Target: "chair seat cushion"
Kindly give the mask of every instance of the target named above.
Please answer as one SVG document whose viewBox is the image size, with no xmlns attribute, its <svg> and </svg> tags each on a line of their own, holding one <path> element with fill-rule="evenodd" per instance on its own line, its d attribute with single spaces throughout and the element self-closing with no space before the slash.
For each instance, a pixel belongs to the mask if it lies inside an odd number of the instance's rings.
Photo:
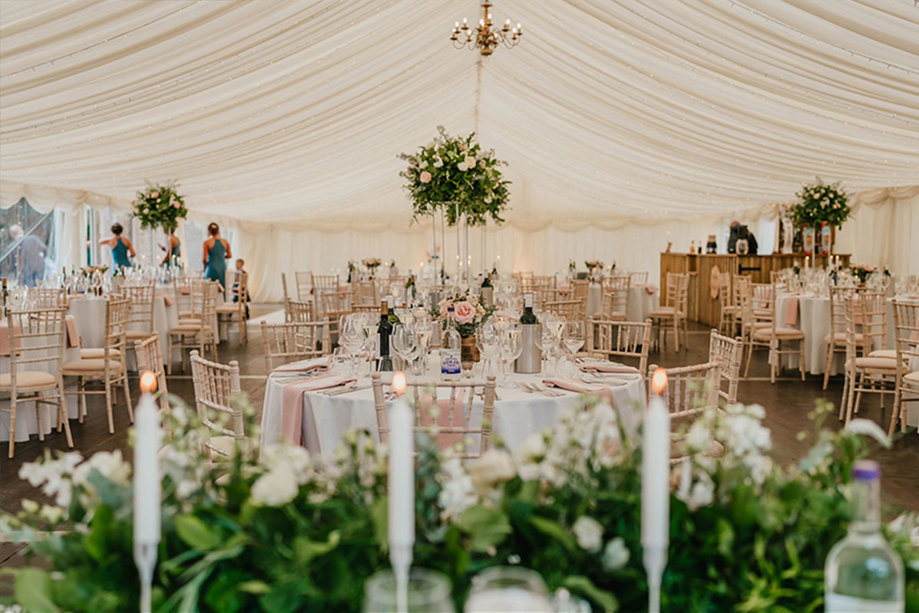
<svg viewBox="0 0 919 613">
<path fill-rule="evenodd" d="M 878 371 L 887 371 L 894 375 L 897 367 L 896 358 L 876 357 L 872 357 L 857 357 L 855 360 L 855 364 L 856 368 L 860 369 Z"/>
<path fill-rule="evenodd" d="M 683 314 L 681 311 L 677 311 L 675 307 L 669 306 L 663 306 L 654 310 L 649 313 L 648 317 L 653 319 L 658 318 L 672 318 L 675 316 L 683 317 Z"/>
<path fill-rule="evenodd" d="M 773 313 L 771 309 L 762 309 L 758 308 L 753 310 L 754 316 L 758 318 L 772 318 Z"/>
<path fill-rule="evenodd" d="M 879 350 L 874 350 L 869 353 L 868 357 L 878 357 L 891 358 L 895 359 L 897 356 L 897 351 L 892 349 L 883 349 Z"/>
<path fill-rule="evenodd" d="M 907 374 L 903 376 L 903 379 L 911 383 L 919 383 L 919 370 Z"/>
<path fill-rule="evenodd" d="M 832 334 L 828 334 L 824 339 L 824 342 L 830 343 L 832 337 L 834 345 L 840 345 L 844 346 L 846 343 L 846 332 L 836 332 Z M 855 333 L 856 344 L 864 344 L 864 335 L 861 333 Z"/>
<path fill-rule="evenodd" d="M 726 312 L 733 313 L 738 311 L 739 307 L 735 305 L 726 305 L 721 308 L 722 312 Z"/>
<path fill-rule="evenodd" d="M 237 442 L 245 449 L 249 440 L 245 439 L 239 440 L 232 436 L 223 435 L 225 436 L 216 436 L 208 438 L 205 442 L 206 446 L 212 447 L 208 451 L 212 459 L 219 458 L 223 456 L 233 456 Z"/>
<path fill-rule="evenodd" d="M 104 359 L 104 348 L 88 348 L 86 349 L 81 349 L 81 359 Z M 118 360 L 121 356 L 120 350 L 115 349 L 111 349 L 109 352 L 110 357 Z"/>
<path fill-rule="evenodd" d="M 201 332 L 206 326 L 202 327 L 200 320 L 193 323 L 181 323 L 177 326 L 170 328 L 169 334 L 191 334 Z"/>
<path fill-rule="evenodd" d="M 63 375 L 80 375 L 90 373 L 104 373 L 105 367 L 105 360 L 102 358 L 94 358 L 90 359 L 83 359 L 67 362 L 63 364 L 62 371 Z M 120 372 L 122 367 L 121 362 L 114 360 L 109 360 L 109 372 Z"/>
<path fill-rule="evenodd" d="M 126 333 L 126 339 L 131 340 L 139 340 L 148 338 L 154 334 L 155 332 L 152 333 L 148 331 L 142 330 L 127 330 Z"/>
<path fill-rule="evenodd" d="M 38 389 L 54 388 L 57 384 L 57 380 L 55 376 L 47 372 L 35 371 L 19 371 L 16 376 L 17 382 L 17 392 Z M 10 373 L 0 374 L 0 390 L 7 391 L 11 390 L 11 377 Z"/>
<path fill-rule="evenodd" d="M 227 304 L 222 304 L 216 307 L 216 312 L 223 314 L 234 314 L 240 312 L 242 307 L 241 308 L 240 303 L 225 303 Z"/>
<path fill-rule="evenodd" d="M 788 327 L 777 327 L 775 331 L 775 337 L 781 340 L 799 340 L 804 338 L 804 333 L 800 330 Z M 770 327 L 756 330 L 753 336 L 758 340 L 768 340 L 773 337 L 772 328 Z"/>
</svg>

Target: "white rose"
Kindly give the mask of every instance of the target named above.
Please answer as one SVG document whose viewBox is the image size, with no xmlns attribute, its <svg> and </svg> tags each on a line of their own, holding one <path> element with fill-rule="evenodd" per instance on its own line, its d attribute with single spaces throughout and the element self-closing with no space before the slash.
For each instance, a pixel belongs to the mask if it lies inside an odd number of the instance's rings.
<svg viewBox="0 0 919 613">
<path fill-rule="evenodd" d="M 516 472 L 511 456 L 503 450 L 491 449 L 484 453 L 481 457 L 470 464 L 468 471 L 473 485 L 478 492 L 486 491 L 495 484 L 500 482 L 509 481 L 515 476 Z"/>
<path fill-rule="evenodd" d="M 126 486 L 130 483 L 131 467 L 128 463 L 124 461 L 120 449 L 113 452 L 102 451 L 95 454 L 76 468 L 73 473 L 73 483 L 89 488 L 89 477 L 93 469 L 97 471 L 104 477 L 117 485 Z"/>
<path fill-rule="evenodd" d="M 298 493 L 297 481 L 290 469 L 279 466 L 260 476 L 253 485 L 251 492 L 252 499 L 259 505 L 276 507 L 284 505 L 292 501 Z"/>
<path fill-rule="evenodd" d="M 436 168 L 441 168 L 443 165 L 443 161 L 439 158 L 438 158 L 434 161 L 433 166 Z"/>
<path fill-rule="evenodd" d="M 705 451 L 711 448 L 711 433 L 705 420 L 698 420 L 693 423 L 688 432 L 686 438 L 686 442 L 690 450 L 695 451 Z"/>
<path fill-rule="evenodd" d="M 42 505 L 39 516 L 46 521 L 52 524 L 58 524 L 64 517 L 64 509 L 60 507 L 48 505 Z"/>
<path fill-rule="evenodd" d="M 545 455 L 546 449 L 545 439 L 542 433 L 532 433 L 515 449 L 514 458 L 518 464 L 526 464 L 540 459 Z"/>
<path fill-rule="evenodd" d="M 475 167 L 476 163 L 476 159 L 474 157 L 470 156 L 466 156 L 464 160 L 464 161 L 467 166 L 467 167 L 471 168 Z"/>
<path fill-rule="evenodd" d="M 464 172 L 468 170 L 468 165 L 464 162 L 460 162 L 457 166 L 458 170 L 459 170 Z"/>
<path fill-rule="evenodd" d="M 576 538 L 578 545 L 587 552 L 594 553 L 599 551 L 602 545 L 603 535 L 603 527 L 598 521 L 588 516 L 582 516 L 577 519 L 572 527 L 572 531 Z"/>
<path fill-rule="evenodd" d="M 630 551 L 625 545 L 624 541 L 621 537 L 617 537 L 607 543 L 602 556 L 602 563 L 605 570 L 617 570 L 624 567 L 628 562 L 630 558 Z"/>
<path fill-rule="evenodd" d="M 278 468 L 284 468 L 290 471 L 295 477 L 298 484 L 303 484 L 308 482 L 312 476 L 309 452 L 303 447 L 286 444 L 276 444 L 265 447 L 262 451 L 260 462 L 268 468 L 269 472 Z"/>
</svg>

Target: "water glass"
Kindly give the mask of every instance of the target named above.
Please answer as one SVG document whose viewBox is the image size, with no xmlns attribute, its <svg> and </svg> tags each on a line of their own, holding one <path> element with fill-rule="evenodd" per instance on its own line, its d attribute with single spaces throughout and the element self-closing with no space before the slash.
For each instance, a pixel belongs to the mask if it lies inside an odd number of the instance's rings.
<svg viewBox="0 0 919 613">
<path fill-rule="evenodd" d="M 472 588 L 464 609 L 464 613 L 502 613 L 507 612 L 552 613 L 553 607 L 544 583 L 540 575 L 532 570 L 519 567 L 494 567 L 482 571 L 472 579 Z"/>
<path fill-rule="evenodd" d="M 448 578 L 440 572 L 414 567 L 410 570 L 408 585 L 408 612 L 426 613 L 432 611 L 451 613 L 455 611 L 451 597 L 451 587 Z M 390 568 L 378 572 L 371 576 L 364 585 L 364 601 L 362 609 L 364 613 L 389 613 L 397 610 L 396 589 L 395 576 Z"/>
</svg>

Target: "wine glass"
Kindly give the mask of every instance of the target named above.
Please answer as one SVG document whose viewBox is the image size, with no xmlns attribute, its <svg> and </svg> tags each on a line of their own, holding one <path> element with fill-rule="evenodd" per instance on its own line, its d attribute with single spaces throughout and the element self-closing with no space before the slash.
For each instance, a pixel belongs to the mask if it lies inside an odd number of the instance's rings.
<svg viewBox="0 0 919 613">
<path fill-rule="evenodd" d="M 520 341 L 520 331 L 519 324 L 514 323 L 508 325 L 501 337 L 500 350 L 500 354 L 503 366 L 502 370 L 506 381 L 510 373 L 509 364 L 517 359 L 522 352 L 523 347 Z"/>
<path fill-rule="evenodd" d="M 411 362 L 411 356 L 414 354 L 417 347 L 417 339 L 411 328 L 406 324 L 401 323 L 394 326 L 391 338 L 392 346 L 396 354 L 402 361 L 404 370 Z"/>
<path fill-rule="evenodd" d="M 563 342 L 565 347 L 570 355 L 572 364 L 575 364 L 575 356 L 577 352 L 585 344 L 584 329 L 584 324 L 582 321 L 573 320 L 564 323 L 564 333 Z"/>
<path fill-rule="evenodd" d="M 477 329 L 475 337 L 476 339 L 476 345 L 483 359 L 482 361 L 483 375 L 487 376 L 494 366 L 494 361 L 500 349 L 500 345 L 496 327 L 493 321 L 488 320 Z"/>
<path fill-rule="evenodd" d="M 451 597 L 451 585 L 447 577 L 439 572 L 412 566 L 409 574 L 407 588 L 407 611 L 411 613 L 434 611 L 441 611 L 448 613 L 455 611 Z M 395 577 L 391 568 L 374 573 L 367 581 L 364 587 L 365 596 L 362 611 L 366 613 L 389 612 L 397 610 L 397 594 Z"/>
<path fill-rule="evenodd" d="M 428 355 L 430 344 L 434 329 L 434 322 L 426 317 L 422 319 L 416 319 L 414 327 L 417 340 L 416 345 L 416 354 L 421 359 L 417 361 L 413 370 L 414 374 L 421 374 L 427 370 Z"/>
<path fill-rule="evenodd" d="M 540 349 L 542 356 L 546 361 L 545 372 L 547 375 L 552 374 L 550 370 L 551 356 L 557 345 L 551 326 L 547 324 L 546 319 L 541 319 L 540 328 L 538 334 L 536 334 L 535 343 L 538 349 Z"/>
</svg>

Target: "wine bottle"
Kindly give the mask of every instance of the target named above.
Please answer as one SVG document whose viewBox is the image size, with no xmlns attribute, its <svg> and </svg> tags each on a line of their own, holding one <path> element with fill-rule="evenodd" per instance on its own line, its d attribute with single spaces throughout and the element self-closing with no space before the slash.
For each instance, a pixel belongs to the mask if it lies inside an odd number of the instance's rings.
<svg viewBox="0 0 919 613">
<path fill-rule="evenodd" d="M 393 326 L 400 323 L 399 317 L 395 314 L 394 309 L 394 305 L 395 301 L 392 295 L 387 298 L 388 309 L 387 314 L 389 323 Z"/>
<path fill-rule="evenodd" d="M 454 308 L 450 305 L 448 312 L 443 335 L 441 353 L 441 374 L 446 379 L 457 379 L 461 374 L 461 337 L 458 331 L 454 320 Z"/>
<path fill-rule="evenodd" d="M 876 462 L 864 460 L 856 463 L 853 470 L 854 478 L 852 485 L 852 519 L 847 536 L 833 547 L 827 557 L 825 565 L 825 613 L 857 613 L 861 612 L 902 613 L 905 607 L 904 597 L 905 579 L 902 561 L 885 540 L 880 528 L 880 469 Z"/>
<path fill-rule="evenodd" d="M 381 311 L 380 322 L 378 326 L 379 344 L 379 350 L 378 371 L 391 371 L 393 367 L 391 358 L 389 341 L 393 330 L 393 326 L 389 319 L 389 309 L 387 301 L 383 300 L 381 304 Z"/>
<path fill-rule="evenodd" d="M 520 319 L 520 324 L 539 324 L 538 320 L 533 311 L 533 294 L 525 294 L 525 304 L 523 313 Z"/>
<path fill-rule="evenodd" d="M 2 277 L 2 314 L 5 319 L 6 316 L 8 297 L 8 282 L 6 277 Z"/>
</svg>

